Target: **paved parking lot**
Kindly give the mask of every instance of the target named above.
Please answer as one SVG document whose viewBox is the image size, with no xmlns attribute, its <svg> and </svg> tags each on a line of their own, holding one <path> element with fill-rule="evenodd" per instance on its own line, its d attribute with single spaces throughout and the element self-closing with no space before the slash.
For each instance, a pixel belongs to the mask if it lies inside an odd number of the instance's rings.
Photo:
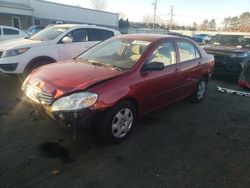
<svg viewBox="0 0 250 188">
<path fill-rule="evenodd" d="M 20 96 L 20 84 L 17 78 L 0 74 L 0 187 L 113 187 L 117 188 L 146 187 L 193 187 L 250 187 L 250 98 L 216 92 L 216 85 L 226 86 L 235 89 L 242 89 L 236 85 L 215 80 L 209 82 L 209 91 L 206 99 L 201 104 L 193 104 L 186 99 L 151 114 L 140 120 L 130 138 L 125 143 L 109 146 L 103 145 L 92 129 L 84 131 L 75 139 L 67 130 L 60 127 L 54 122 L 41 115 L 35 113 L 29 108 L 16 100 L 16 96 Z"/>
</svg>

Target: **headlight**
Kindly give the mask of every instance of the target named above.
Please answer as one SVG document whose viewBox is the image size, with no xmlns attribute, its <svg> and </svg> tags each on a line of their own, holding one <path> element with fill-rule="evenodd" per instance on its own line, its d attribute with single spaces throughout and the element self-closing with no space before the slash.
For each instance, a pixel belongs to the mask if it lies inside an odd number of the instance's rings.
<svg viewBox="0 0 250 188">
<path fill-rule="evenodd" d="M 28 47 L 26 48 L 13 49 L 5 51 L 4 51 L 1 57 L 3 58 L 8 57 L 19 55 L 24 53 L 31 48 Z"/>
<path fill-rule="evenodd" d="M 228 55 L 232 58 L 244 58 L 248 56 L 249 55 L 245 52 L 240 52 L 242 53 L 236 53 L 230 54 Z"/>
<path fill-rule="evenodd" d="M 52 111 L 68 111 L 77 110 L 89 107 L 93 105 L 96 101 L 98 97 L 98 95 L 94 93 L 87 92 L 83 92 L 81 93 L 77 93 L 64 97 L 61 98 L 54 102 L 52 106 Z"/>
<path fill-rule="evenodd" d="M 31 75 L 28 75 L 25 79 L 21 87 L 21 90 L 24 91 L 27 83 Z"/>
</svg>

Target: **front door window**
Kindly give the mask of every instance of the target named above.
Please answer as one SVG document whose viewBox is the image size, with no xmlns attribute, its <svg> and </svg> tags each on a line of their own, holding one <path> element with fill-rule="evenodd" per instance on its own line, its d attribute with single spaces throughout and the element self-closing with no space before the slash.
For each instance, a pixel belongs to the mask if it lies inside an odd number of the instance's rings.
<svg viewBox="0 0 250 188">
<path fill-rule="evenodd" d="M 154 50 L 154 51 L 149 59 L 148 63 L 150 63 L 159 62 L 164 64 L 164 66 L 173 65 L 171 64 L 176 64 L 176 53 L 173 42 L 164 42 Z"/>
</svg>

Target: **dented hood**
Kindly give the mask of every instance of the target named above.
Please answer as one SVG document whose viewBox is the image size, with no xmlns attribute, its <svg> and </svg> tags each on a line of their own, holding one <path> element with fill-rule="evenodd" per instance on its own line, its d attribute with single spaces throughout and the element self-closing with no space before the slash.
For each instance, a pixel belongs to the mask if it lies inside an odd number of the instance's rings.
<svg viewBox="0 0 250 188">
<path fill-rule="evenodd" d="M 37 69 L 29 75 L 24 84 L 24 85 L 28 84 L 33 86 L 53 95 L 55 99 L 63 95 L 76 91 L 80 90 L 84 90 L 92 85 L 120 75 L 124 73 L 124 71 L 119 71 L 113 68 L 102 66 L 97 66 L 83 62 L 82 60 L 69 60 L 44 66 Z"/>
</svg>

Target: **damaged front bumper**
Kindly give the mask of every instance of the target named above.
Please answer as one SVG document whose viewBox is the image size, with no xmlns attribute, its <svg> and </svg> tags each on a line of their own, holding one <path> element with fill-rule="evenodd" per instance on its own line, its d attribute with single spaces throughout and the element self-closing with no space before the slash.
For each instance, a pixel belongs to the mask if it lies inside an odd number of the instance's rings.
<svg viewBox="0 0 250 188">
<path fill-rule="evenodd" d="M 89 108 L 87 108 L 75 111 L 62 111 L 54 112 L 51 110 L 51 106 L 47 105 L 44 106 L 40 104 L 34 102 L 30 99 L 27 97 L 21 97 L 17 99 L 24 104 L 30 106 L 35 110 L 36 110 L 48 116 L 52 119 L 58 122 L 63 126 L 72 128 L 76 130 L 83 128 L 87 128 L 94 124 L 98 119 L 99 110 L 93 110 Z"/>
</svg>

